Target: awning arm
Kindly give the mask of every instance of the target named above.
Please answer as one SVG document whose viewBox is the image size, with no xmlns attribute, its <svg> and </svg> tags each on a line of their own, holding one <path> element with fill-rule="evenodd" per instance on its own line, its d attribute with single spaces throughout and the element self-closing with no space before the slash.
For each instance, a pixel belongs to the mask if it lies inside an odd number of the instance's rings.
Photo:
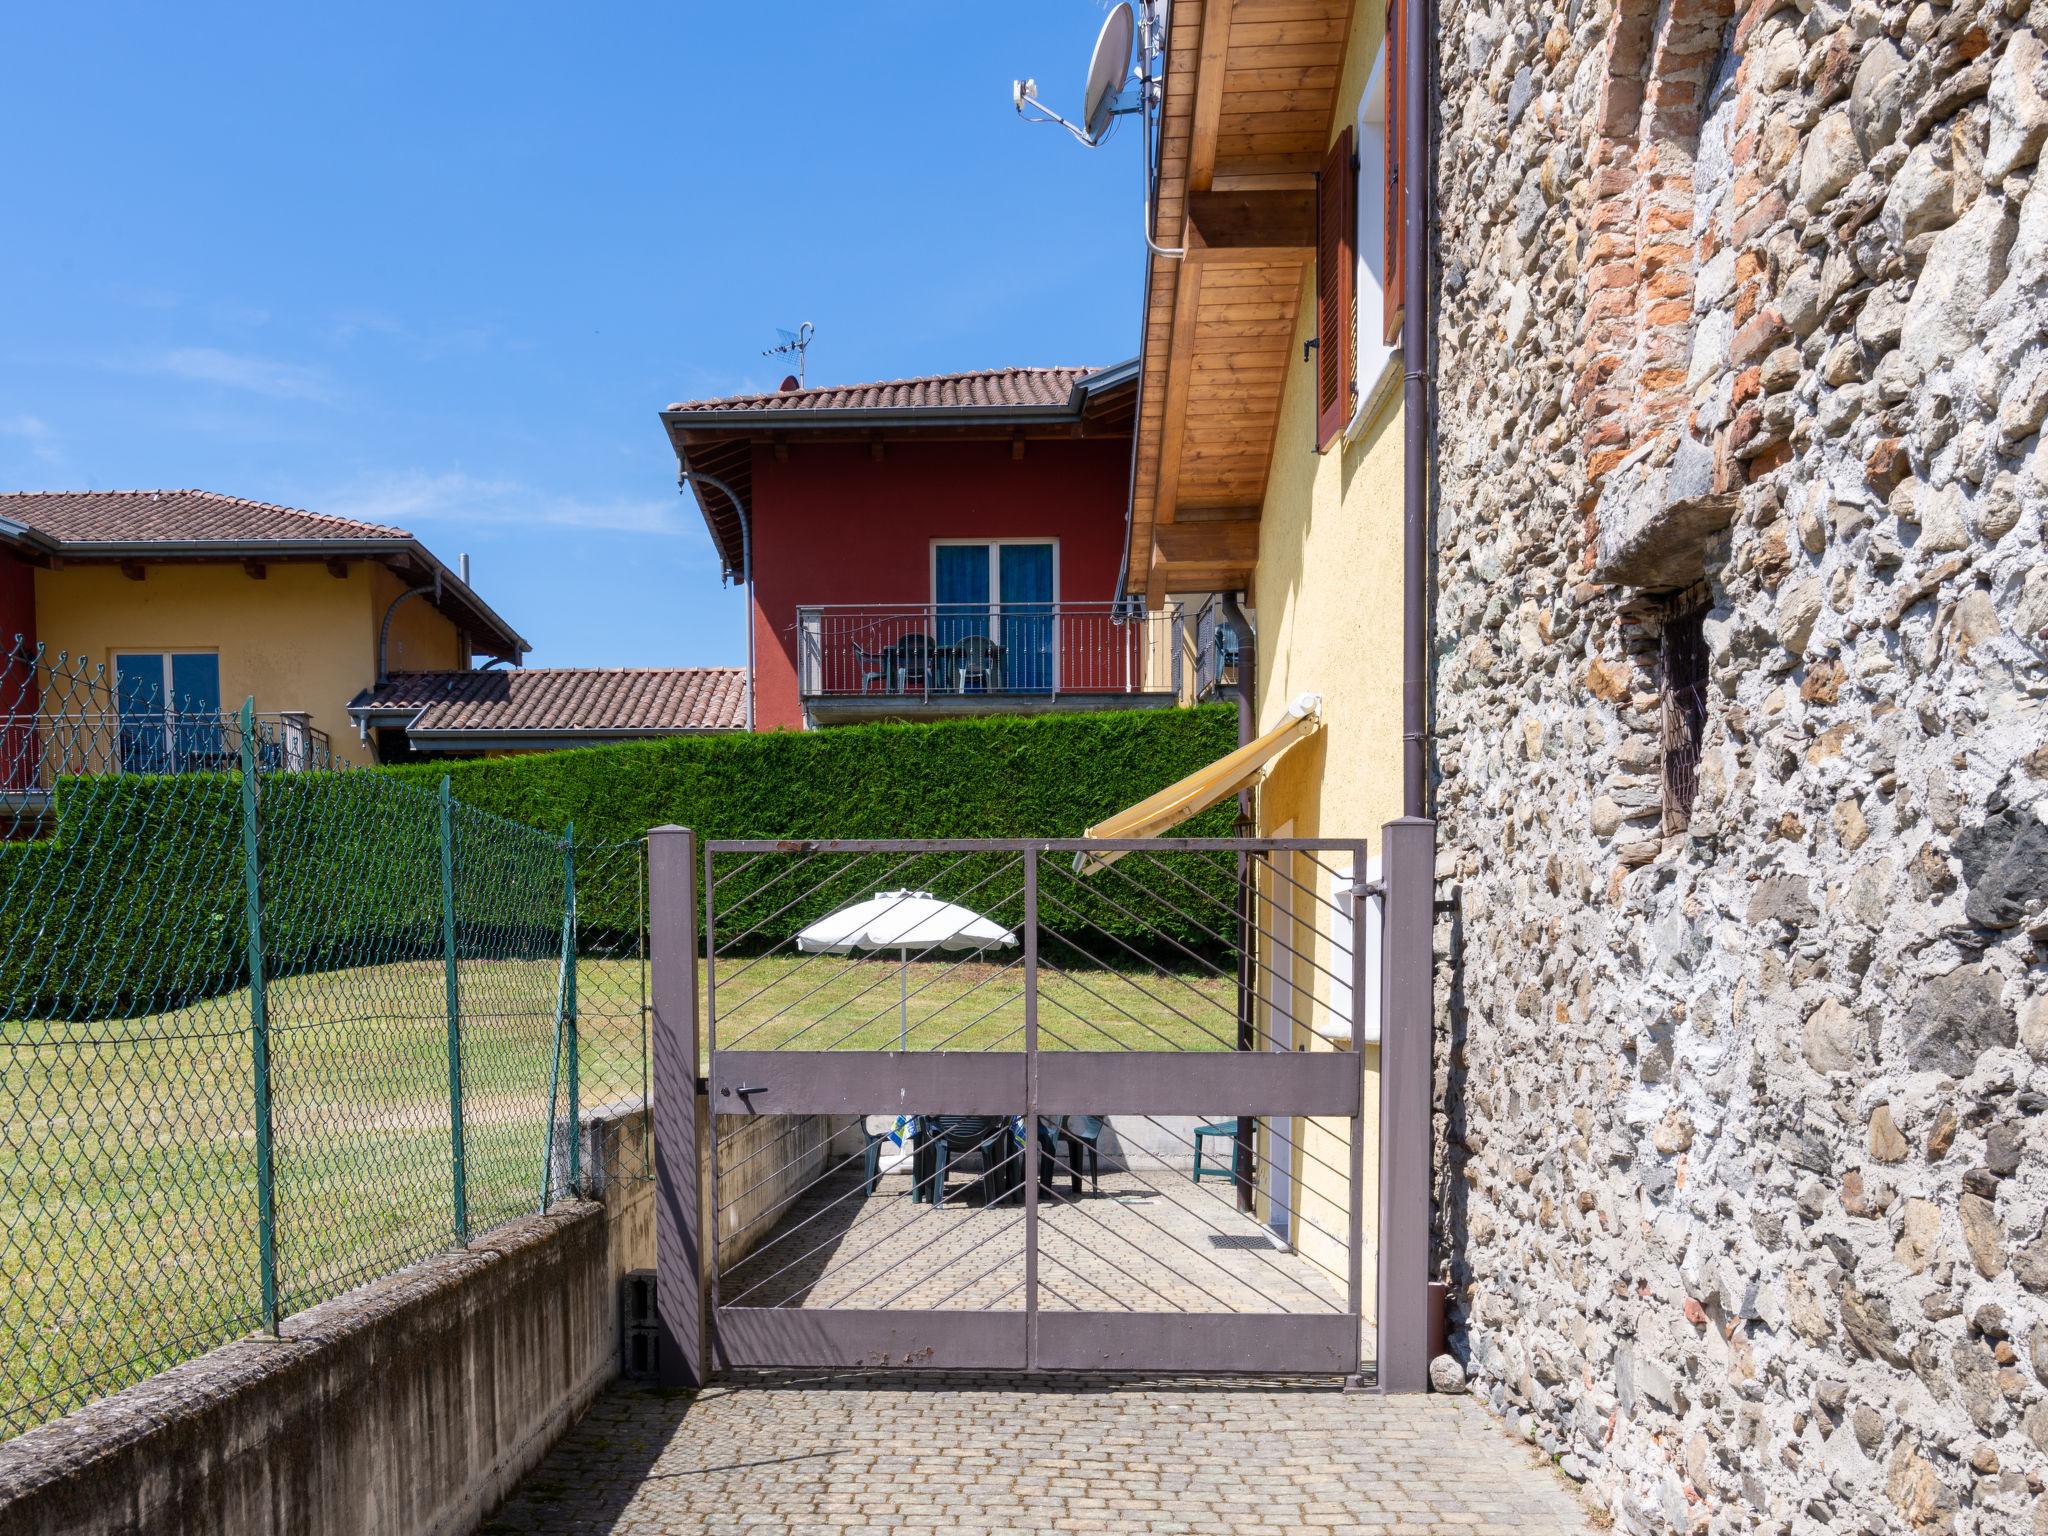
<svg viewBox="0 0 2048 1536">
<path fill-rule="evenodd" d="M 1159 836 L 1256 781 L 1267 766 L 1291 745 L 1315 733 L 1321 726 L 1322 698 L 1306 691 L 1295 698 L 1278 725 L 1252 741 L 1085 831 L 1087 838 L 1146 838 Z M 1118 851 L 1077 853 L 1072 864 L 1076 875 L 1086 876 L 1104 868 L 1122 856 Z"/>
</svg>

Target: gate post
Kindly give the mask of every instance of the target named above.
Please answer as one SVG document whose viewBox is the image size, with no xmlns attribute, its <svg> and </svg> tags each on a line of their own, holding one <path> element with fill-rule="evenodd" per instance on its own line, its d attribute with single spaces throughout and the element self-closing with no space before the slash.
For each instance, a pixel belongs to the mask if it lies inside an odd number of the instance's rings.
<svg viewBox="0 0 2048 1536">
<path fill-rule="evenodd" d="M 1428 1284 L 1431 1232 L 1434 975 L 1433 961 L 1435 822 L 1420 818 L 1402 818 L 1383 825 L 1381 846 L 1384 888 L 1377 1294 L 1377 1383 L 1382 1393 L 1426 1392 L 1428 1384 Z"/>
<path fill-rule="evenodd" d="M 656 1177 L 658 1369 L 661 1386 L 695 1388 L 704 1381 L 701 1149 L 697 1084 L 699 1076 L 698 992 L 698 908 L 694 833 L 670 824 L 648 834 L 649 950 L 653 1070 L 652 1107 Z"/>
</svg>

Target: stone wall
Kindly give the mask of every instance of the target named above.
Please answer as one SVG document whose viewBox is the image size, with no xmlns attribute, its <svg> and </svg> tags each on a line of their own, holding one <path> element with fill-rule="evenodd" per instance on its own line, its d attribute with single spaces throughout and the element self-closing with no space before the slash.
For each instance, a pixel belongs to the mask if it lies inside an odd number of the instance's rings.
<svg viewBox="0 0 2048 1536">
<path fill-rule="evenodd" d="M 2048 402 L 2048 3 L 2002 3 L 1443 0 L 1440 9 L 1438 564 L 1434 689 L 1444 876 L 1441 1237 L 1453 1289 L 1454 1346 L 1481 1392 L 1637 1531 L 2048 1532 L 2048 825 L 2048 565 L 2042 558 Z M 1660 596 L 1703 583 L 1709 671 L 1690 824 L 1665 794 Z"/>
</svg>

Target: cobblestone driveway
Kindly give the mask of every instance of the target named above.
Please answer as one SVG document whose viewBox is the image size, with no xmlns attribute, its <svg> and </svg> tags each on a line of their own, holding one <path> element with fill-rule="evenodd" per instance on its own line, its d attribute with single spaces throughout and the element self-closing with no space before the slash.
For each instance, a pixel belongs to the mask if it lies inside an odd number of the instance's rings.
<svg viewBox="0 0 2048 1536">
<path fill-rule="evenodd" d="M 889 1379 L 771 1377 L 715 1386 L 692 1400 L 618 1388 L 602 1398 L 486 1529 L 494 1533 L 834 1532 L 895 1536 L 973 1536 L 1001 1532 L 1178 1532 L 1241 1536 L 1288 1536 L 1301 1531 L 1557 1536 L 1591 1530 L 1579 1501 L 1530 1448 L 1509 1438 L 1466 1398 L 1345 1395 L 1324 1384 Z"/>
</svg>

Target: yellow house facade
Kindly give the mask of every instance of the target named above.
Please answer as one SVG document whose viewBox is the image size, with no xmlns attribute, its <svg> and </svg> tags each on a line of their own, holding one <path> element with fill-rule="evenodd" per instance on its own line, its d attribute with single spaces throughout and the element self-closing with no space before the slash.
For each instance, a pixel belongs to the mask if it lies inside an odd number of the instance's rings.
<svg viewBox="0 0 2048 1536">
<path fill-rule="evenodd" d="M 231 711 L 252 697 L 258 710 L 324 734 L 338 758 L 362 762 L 348 704 L 387 672 L 466 669 L 477 655 L 518 659 L 527 646 L 463 581 L 406 531 L 200 492 L 0 494 L 0 594 L 6 595 L 0 625 L 79 675 L 98 676 L 101 699 L 176 696 L 201 708 Z"/>
<path fill-rule="evenodd" d="M 1403 462 L 1398 245 L 1385 224 L 1398 168 L 1389 157 L 1390 11 L 1377 4 L 1292 7 L 1284 41 L 1254 4 L 1204 0 L 1172 7 L 1168 42 L 1152 263 L 1131 530 L 1131 589 L 1177 595 L 1191 610 L 1214 594 L 1232 594 L 1247 622 L 1252 690 L 1245 737 L 1274 730 L 1304 693 L 1321 698 L 1321 728 L 1277 757 L 1251 795 L 1251 828 L 1262 837 L 1363 839 L 1376 854 L 1381 825 L 1401 815 L 1401 663 Z M 1344 869 L 1333 856 L 1274 854 L 1260 891 L 1268 919 L 1257 1006 L 1267 1044 L 1307 1051 L 1349 1049 L 1349 950 L 1362 908 L 1349 887 L 1373 872 Z M 1277 1121 L 1258 1128 L 1256 1210 L 1287 1242 L 1337 1277 L 1347 1264 L 1349 1122 Z M 1366 1038 L 1364 1210 L 1377 1209 L 1378 1048 Z M 1368 1219 L 1363 1270 L 1374 1273 L 1377 1255 Z"/>
</svg>

